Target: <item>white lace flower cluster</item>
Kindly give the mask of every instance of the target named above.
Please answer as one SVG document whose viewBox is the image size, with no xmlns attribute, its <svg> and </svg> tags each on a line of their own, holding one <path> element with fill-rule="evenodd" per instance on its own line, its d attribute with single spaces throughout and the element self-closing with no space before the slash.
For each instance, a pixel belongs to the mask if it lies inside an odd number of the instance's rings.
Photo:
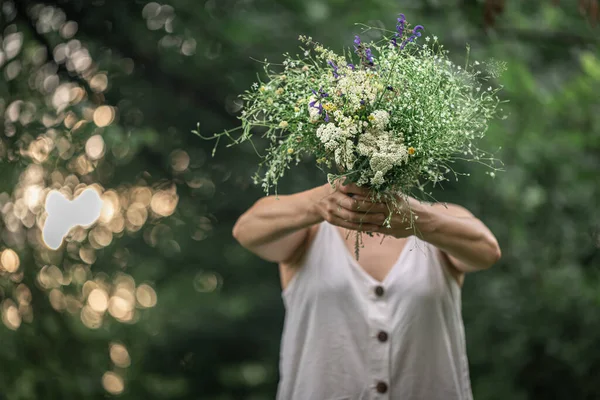
<svg viewBox="0 0 600 400">
<path fill-rule="evenodd" d="M 346 101 L 350 112 L 357 112 L 362 107 L 366 105 L 372 105 L 376 102 L 379 92 L 382 87 L 376 80 L 374 73 L 362 70 L 352 70 L 346 66 L 344 75 L 340 77 L 335 87 L 339 92 L 344 94 L 344 101 Z"/>
<path fill-rule="evenodd" d="M 385 174 L 393 168 L 409 161 L 409 150 L 403 143 L 403 135 L 387 130 L 390 119 L 389 113 L 384 110 L 377 110 L 369 115 L 369 123 L 358 121 L 351 124 L 352 119 L 344 116 L 340 113 L 334 113 L 333 120 L 339 120 L 341 127 L 332 122 L 321 125 L 317 128 L 316 135 L 327 151 L 333 151 L 335 164 L 346 170 L 353 170 L 358 156 L 363 156 L 369 160 L 368 164 L 370 168 L 361 170 L 361 174 L 358 180 L 359 185 L 369 184 L 375 187 L 385 184 Z"/>
</svg>

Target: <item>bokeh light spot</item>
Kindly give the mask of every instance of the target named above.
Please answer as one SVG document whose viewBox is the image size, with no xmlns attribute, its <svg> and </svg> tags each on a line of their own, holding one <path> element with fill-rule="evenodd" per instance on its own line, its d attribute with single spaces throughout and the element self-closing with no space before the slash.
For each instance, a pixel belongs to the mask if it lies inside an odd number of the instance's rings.
<svg viewBox="0 0 600 400">
<path fill-rule="evenodd" d="M 102 380 L 102 384 L 105 390 L 110 393 L 114 395 L 121 394 L 124 390 L 124 382 L 122 377 L 113 372 L 109 371 L 103 375 Z"/>
<path fill-rule="evenodd" d="M 152 198 L 151 203 L 151 207 L 154 212 L 159 215 L 165 217 L 169 216 L 175 211 L 178 201 L 178 197 L 174 190 L 163 190 L 156 192 Z"/>
<path fill-rule="evenodd" d="M 76 33 L 78 29 L 78 25 L 77 22 L 73 21 L 69 21 L 63 25 L 60 31 L 61 34 L 63 38 L 68 39 L 72 38 Z"/>
<path fill-rule="evenodd" d="M 5 249 L 2 253 L 0 257 L 0 264 L 7 272 L 12 273 L 17 271 L 20 265 L 20 261 L 19 257 L 15 251 L 11 249 Z"/>
<path fill-rule="evenodd" d="M 190 163 L 190 157 L 186 151 L 178 149 L 171 153 L 171 166 L 173 170 L 177 172 L 181 172 L 185 171 L 188 167 Z"/>
<path fill-rule="evenodd" d="M 90 159 L 95 160 L 102 158 L 104 154 L 105 150 L 105 144 L 103 139 L 101 135 L 94 135 L 88 139 L 85 146 L 86 154 Z"/>
<path fill-rule="evenodd" d="M 13 301 L 7 298 L 2 304 L 2 320 L 6 327 L 12 330 L 16 330 L 20 327 L 22 320 L 21 316 L 19 313 L 18 309 Z"/>
<path fill-rule="evenodd" d="M 213 272 L 201 271 L 194 277 L 193 283 L 194 289 L 199 292 L 205 293 L 214 291 L 221 286 L 222 282 L 221 276 Z"/>
<path fill-rule="evenodd" d="M 95 110 L 93 114 L 93 119 L 95 124 L 99 127 L 104 127 L 110 125 L 114 121 L 115 115 L 115 109 L 112 107 L 106 105 L 102 105 Z"/>
<path fill-rule="evenodd" d="M 108 312 L 115 318 L 122 321 L 129 321 L 133 319 L 134 303 L 135 300 L 133 295 L 125 289 L 119 289 L 116 294 L 111 297 L 109 301 Z"/>
<path fill-rule="evenodd" d="M 137 227 L 141 227 L 146 221 L 148 214 L 146 207 L 141 203 L 136 202 L 130 205 L 128 209 L 126 214 L 128 222 Z"/>
<path fill-rule="evenodd" d="M 64 310 L 66 307 L 66 300 L 64 295 L 61 291 L 57 289 L 53 289 L 50 293 L 49 295 L 49 299 L 50 303 L 55 310 L 60 311 Z"/>
<path fill-rule="evenodd" d="M 102 315 L 94 310 L 88 305 L 82 308 L 80 317 L 83 324 L 87 327 L 91 329 L 98 329 L 102 324 Z"/>
<path fill-rule="evenodd" d="M 108 85 L 108 79 L 106 74 L 96 74 L 90 81 L 90 88 L 96 92 L 103 92 L 107 89 Z"/>
<path fill-rule="evenodd" d="M 93 289 L 88 297 L 88 303 L 91 308 L 95 311 L 99 313 L 103 313 L 107 310 L 108 306 L 108 300 L 109 302 L 108 294 L 102 289 L 97 288 Z"/>
<path fill-rule="evenodd" d="M 146 308 L 150 308 L 155 306 L 157 302 L 157 296 L 155 290 L 147 284 L 141 284 L 136 290 L 136 297 L 138 304 L 142 307 Z"/>
<path fill-rule="evenodd" d="M 125 346 L 119 343 L 111 343 L 109 352 L 112 362 L 118 367 L 122 368 L 126 368 L 130 366 L 131 362 L 129 354 Z"/>
</svg>

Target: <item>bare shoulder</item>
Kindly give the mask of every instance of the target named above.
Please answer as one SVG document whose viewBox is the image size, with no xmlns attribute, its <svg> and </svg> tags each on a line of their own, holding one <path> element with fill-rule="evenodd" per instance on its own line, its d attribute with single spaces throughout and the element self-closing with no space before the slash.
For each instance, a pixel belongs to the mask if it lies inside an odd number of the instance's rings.
<svg viewBox="0 0 600 400">
<path fill-rule="evenodd" d="M 306 254 L 312 243 L 318 231 L 320 224 L 315 224 L 306 229 L 306 235 L 301 245 L 296 250 L 289 260 L 279 263 L 280 278 L 282 287 L 282 289 L 285 289 L 295 275 L 305 259 Z"/>
</svg>

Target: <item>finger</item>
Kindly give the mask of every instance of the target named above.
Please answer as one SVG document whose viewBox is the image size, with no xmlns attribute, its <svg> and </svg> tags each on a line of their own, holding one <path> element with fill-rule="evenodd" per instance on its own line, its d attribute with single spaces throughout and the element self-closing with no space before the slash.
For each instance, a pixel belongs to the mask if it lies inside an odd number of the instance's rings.
<svg viewBox="0 0 600 400">
<path fill-rule="evenodd" d="M 350 211 L 368 213 L 381 213 L 388 214 L 390 210 L 386 204 L 382 203 L 373 202 L 366 200 L 359 200 L 345 196 L 338 202 L 340 206 Z"/>
<path fill-rule="evenodd" d="M 338 209 L 342 208 L 353 211 L 357 207 L 358 203 L 357 201 L 345 194 L 340 192 L 335 192 L 332 196 L 330 200 L 334 202 Z"/>
<path fill-rule="evenodd" d="M 351 211 L 389 213 L 389 210 L 386 204 L 382 203 L 378 203 L 372 202 L 368 200 L 359 200 L 342 193 L 337 192 L 331 195 L 330 201 L 334 203 L 337 209 L 342 208 Z"/>
<path fill-rule="evenodd" d="M 354 212 L 344 209 L 340 209 L 333 213 L 336 216 L 346 221 L 354 223 L 358 223 L 379 225 L 383 224 L 386 218 L 383 213 L 364 213 Z"/>
<path fill-rule="evenodd" d="M 342 193 L 349 194 L 367 196 L 369 195 L 370 190 L 367 188 L 357 186 L 355 183 L 350 183 L 346 185 L 344 185 L 340 183 L 339 187 L 338 185 L 338 190 L 342 192 Z"/>
<path fill-rule="evenodd" d="M 327 221 L 332 224 L 338 226 L 348 229 L 365 232 L 378 232 L 380 228 L 378 225 L 365 223 L 358 223 L 346 221 L 342 218 L 335 215 L 330 215 Z"/>
<path fill-rule="evenodd" d="M 388 214 L 394 212 L 394 210 L 399 210 L 404 209 L 404 202 L 400 204 L 400 208 L 396 207 L 390 203 L 379 201 L 373 201 L 370 197 L 366 197 L 357 195 L 352 197 L 354 199 L 359 201 L 360 207 L 361 210 L 370 208 L 374 212 L 382 212 Z"/>
<path fill-rule="evenodd" d="M 355 207 L 351 211 L 357 211 L 369 213 L 378 213 L 389 214 L 390 210 L 387 204 L 377 202 L 373 202 L 366 200 L 359 200 L 355 203 Z"/>
</svg>

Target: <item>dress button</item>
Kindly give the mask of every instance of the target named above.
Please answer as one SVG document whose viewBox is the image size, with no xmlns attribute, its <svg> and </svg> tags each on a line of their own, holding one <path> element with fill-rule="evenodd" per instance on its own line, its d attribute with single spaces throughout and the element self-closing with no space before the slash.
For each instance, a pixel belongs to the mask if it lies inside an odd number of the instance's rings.
<svg viewBox="0 0 600 400">
<path fill-rule="evenodd" d="M 381 381 L 377 383 L 376 388 L 377 392 L 382 394 L 387 392 L 388 388 L 388 386 L 385 382 Z"/>
<path fill-rule="evenodd" d="M 381 342 L 386 342 L 388 339 L 388 334 L 384 331 L 380 331 L 377 336 L 378 340 Z"/>
<path fill-rule="evenodd" d="M 383 287 L 381 285 L 377 285 L 379 286 L 376 286 L 374 291 L 377 296 L 379 297 L 383 296 L 384 292 L 385 292 Z"/>
</svg>

